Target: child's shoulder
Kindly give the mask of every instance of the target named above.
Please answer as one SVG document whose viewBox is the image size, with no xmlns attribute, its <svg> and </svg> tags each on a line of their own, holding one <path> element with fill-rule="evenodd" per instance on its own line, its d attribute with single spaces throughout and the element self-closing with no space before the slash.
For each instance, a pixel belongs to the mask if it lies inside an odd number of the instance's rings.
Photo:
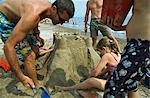
<svg viewBox="0 0 150 98">
<path fill-rule="evenodd" d="M 112 52 L 110 53 L 106 53 L 102 56 L 109 58 L 119 57 L 118 56 L 120 55 L 116 56 L 118 55 Z"/>
<path fill-rule="evenodd" d="M 108 56 L 108 57 L 112 55 L 111 53 L 106 53 L 102 56 Z"/>
<path fill-rule="evenodd" d="M 109 53 L 105 53 L 102 57 L 102 58 L 107 59 L 111 58 L 111 54 Z"/>
</svg>

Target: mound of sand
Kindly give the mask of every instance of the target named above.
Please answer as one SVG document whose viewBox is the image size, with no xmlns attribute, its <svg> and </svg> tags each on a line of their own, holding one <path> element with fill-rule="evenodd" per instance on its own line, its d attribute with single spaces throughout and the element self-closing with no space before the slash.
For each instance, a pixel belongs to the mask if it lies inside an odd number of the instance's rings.
<svg viewBox="0 0 150 98">
<path fill-rule="evenodd" d="M 47 32 L 59 32 L 55 34 L 54 41 L 55 44 L 53 52 L 49 53 L 42 57 L 37 60 L 37 65 L 39 66 L 39 70 L 37 70 L 39 80 L 43 81 L 46 86 L 51 94 L 51 98 L 81 98 L 78 93 L 77 91 L 64 91 L 58 92 L 54 90 L 54 86 L 56 85 L 63 86 L 68 86 L 73 85 L 88 78 L 90 71 L 96 66 L 100 59 L 99 55 L 98 55 L 92 47 L 91 40 L 88 36 L 83 36 L 79 34 L 77 30 L 68 29 L 60 27 L 55 28 L 56 31 L 52 31 L 52 30 L 48 31 L 47 29 Z M 3 75 L 0 79 L 0 98 L 33 98 L 34 93 L 33 93 L 32 89 L 28 88 L 25 88 L 16 78 L 11 72 L 7 73 L 3 73 Z M 140 90 L 141 98 L 149 98 L 149 89 L 146 88 L 142 86 L 141 85 Z M 119 39 L 119 43 L 123 48 L 126 43 L 125 40 L 123 40 Z M 46 43 L 49 46 L 52 42 L 48 39 Z M 99 94 L 101 95 L 98 90 L 93 90 L 95 91 Z M 38 98 L 40 98 L 41 91 L 38 95 Z M 48 28 L 46 27 L 48 26 L 44 25 L 44 29 Z M 45 32 L 43 36 L 46 36 Z M 62 32 L 64 33 L 59 33 Z"/>
</svg>

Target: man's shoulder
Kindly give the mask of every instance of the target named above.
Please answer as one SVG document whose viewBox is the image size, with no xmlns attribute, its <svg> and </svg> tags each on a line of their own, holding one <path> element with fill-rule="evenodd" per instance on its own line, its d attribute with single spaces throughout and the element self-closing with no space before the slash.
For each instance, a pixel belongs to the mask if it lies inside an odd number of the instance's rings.
<svg viewBox="0 0 150 98">
<path fill-rule="evenodd" d="M 47 11 L 47 8 L 48 10 L 51 6 L 51 3 L 49 2 L 42 2 L 39 0 L 40 1 L 35 3 L 36 4 L 31 4 L 31 10 L 29 7 L 25 7 L 26 9 L 25 10 L 29 9 L 28 10 L 28 12 L 34 13 L 33 12 L 38 15 L 40 15 L 42 13 Z M 27 4 L 26 6 L 28 6 Z M 38 0 L 37 0 L 37 1 L 38 1 Z"/>
</svg>

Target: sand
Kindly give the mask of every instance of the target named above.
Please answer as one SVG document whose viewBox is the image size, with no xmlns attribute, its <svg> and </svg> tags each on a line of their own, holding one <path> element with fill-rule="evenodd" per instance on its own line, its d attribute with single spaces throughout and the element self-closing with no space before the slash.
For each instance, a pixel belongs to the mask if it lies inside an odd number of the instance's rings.
<svg viewBox="0 0 150 98">
<path fill-rule="evenodd" d="M 33 94 L 31 89 L 24 88 L 20 82 L 18 82 L 14 75 L 10 72 L 6 73 L 1 69 L 0 70 L 0 98 L 32 98 L 32 96 Z M 55 26 L 48 24 L 40 24 L 40 26 L 41 36 L 45 39 L 45 43 L 44 47 L 47 48 L 52 45 L 53 39 L 53 33 L 62 33 L 64 34 L 70 32 L 79 33 L 83 36 L 85 37 L 89 37 L 89 33 L 85 34 L 85 33 L 78 30 L 71 29 L 69 28 L 65 28 L 61 26 Z M 150 90 L 145 87 L 142 85 L 140 85 L 139 92 L 141 96 L 141 98 L 149 98 L 150 96 Z M 65 98 L 81 98 L 75 94 L 76 95 L 72 96 L 71 92 L 59 92 L 54 96 L 51 97 L 54 98 L 61 98 L 56 95 L 63 95 L 68 97 L 62 97 Z M 126 44 L 126 40 L 124 39 L 117 39 L 122 50 L 123 50 L 123 48 Z M 44 63 L 46 57 L 44 56 L 45 57 L 41 57 L 37 62 L 37 65 L 38 63 L 40 68 L 44 67 L 40 65 Z M 0 49 L 0 56 L 2 57 L 4 56 L 3 51 L 4 50 Z M 0 40 L 0 46 L 2 49 L 3 45 L 2 42 Z M 69 81 L 65 81 L 65 83 L 69 83 Z M 63 58 L 65 59 L 68 58 L 64 56 Z M 52 80 L 50 80 L 53 82 L 56 82 Z M 77 93 L 74 91 L 73 91 L 73 93 Z M 37 72 L 40 73 L 40 72 L 41 71 Z M 64 81 L 63 79 L 62 83 Z M 100 36 L 99 39 L 101 38 Z M 64 52 L 63 50 L 62 52 Z M 66 50 L 65 52 L 67 52 Z M 59 69 L 58 71 L 60 71 Z M 61 76 L 60 78 L 62 78 Z M 76 79 L 75 81 L 77 81 Z"/>
</svg>

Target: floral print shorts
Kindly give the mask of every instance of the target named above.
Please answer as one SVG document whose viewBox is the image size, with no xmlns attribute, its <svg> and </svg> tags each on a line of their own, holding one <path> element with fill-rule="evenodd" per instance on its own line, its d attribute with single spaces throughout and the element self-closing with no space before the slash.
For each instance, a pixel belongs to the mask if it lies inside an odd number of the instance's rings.
<svg viewBox="0 0 150 98">
<path fill-rule="evenodd" d="M 27 55 L 28 55 L 29 52 L 31 52 L 31 47 L 29 46 L 33 45 L 37 45 L 37 41 L 35 37 L 32 33 L 33 32 L 27 34 L 27 35 L 22 42 L 18 43 L 15 48 L 16 48 L 17 55 L 20 63 L 22 63 L 24 61 L 24 57 Z M 3 42 L 5 43 L 8 38 L 12 32 L 12 31 L 15 26 L 15 24 L 7 19 L 7 18 L 1 11 L 0 13 L 0 36 Z"/>
<path fill-rule="evenodd" d="M 117 68 L 110 77 L 107 82 L 105 88 L 104 98 L 125 98 L 125 97 L 129 91 L 137 90 L 137 85 L 140 80 L 144 77 L 146 73 L 150 73 L 150 41 L 146 40 L 136 39 L 129 39 L 131 40 L 127 40 L 127 44 L 122 55 L 121 60 L 117 67 Z"/>
</svg>

